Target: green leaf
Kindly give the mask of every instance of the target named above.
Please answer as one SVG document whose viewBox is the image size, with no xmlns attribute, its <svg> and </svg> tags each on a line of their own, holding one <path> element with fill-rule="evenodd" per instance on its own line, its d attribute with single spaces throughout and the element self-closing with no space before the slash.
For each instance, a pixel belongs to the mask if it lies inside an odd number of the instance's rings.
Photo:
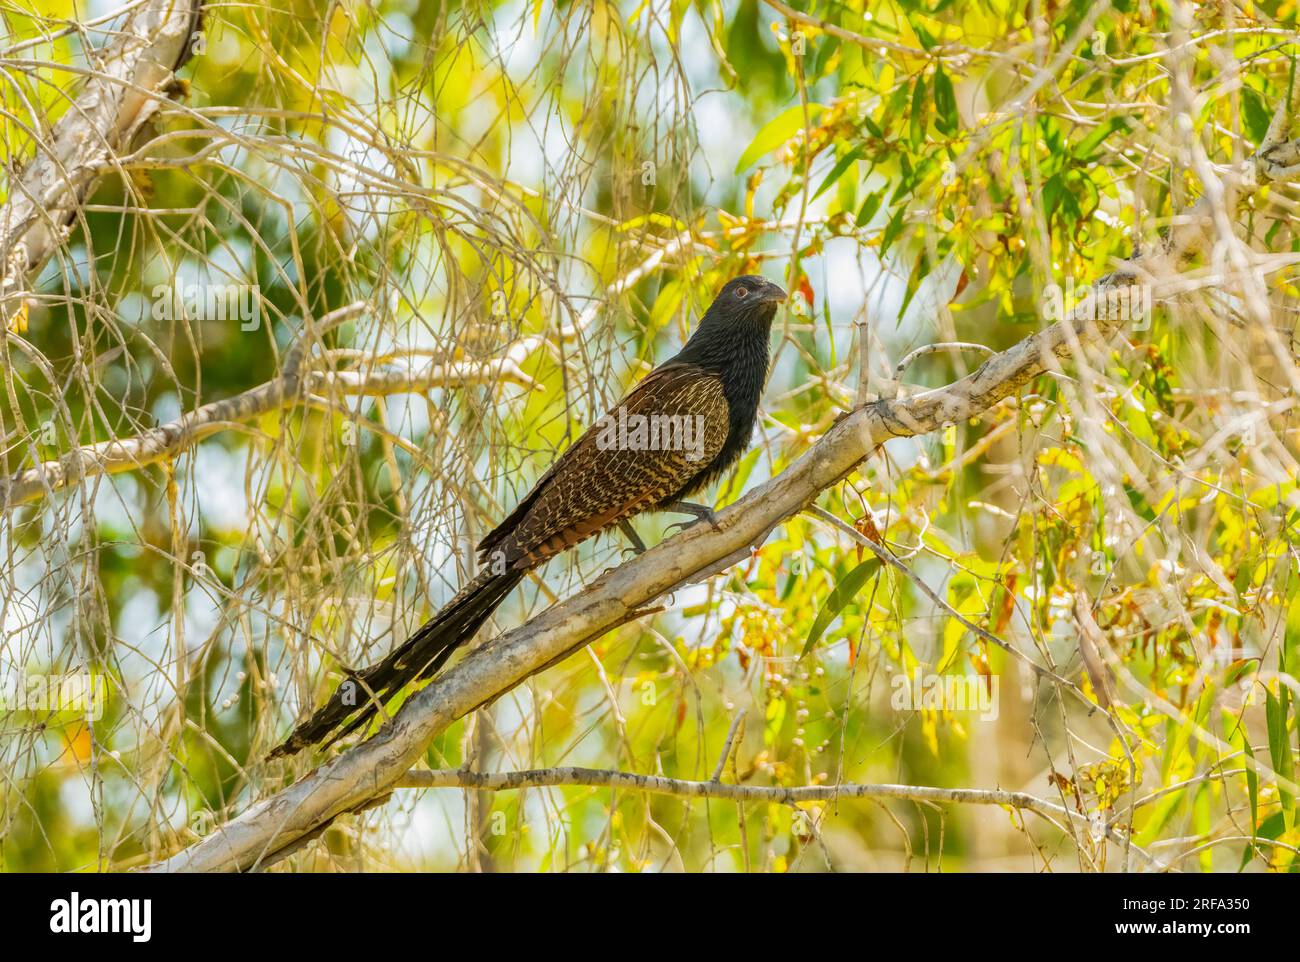
<svg viewBox="0 0 1300 962">
<path fill-rule="evenodd" d="M 818 41 L 818 51 L 814 63 L 812 77 L 821 77 L 826 73 L 827 67 L 831 58 L 840 45 L 839 37 L 832 36 L 823 36 Z"/>
<path fill-rule="evenodd" d="M 934 77 L 934 101 L 937 114 L 936 125 L 940 132 L 948 136 L 954 135 L 958 130 L 960 123 L 954 90 L 951 80 L 939 65 L 936 69 Z"/>
<path fill-rule="evenodd" d="M 1233 585 L 1236 592 L 1239 597 L 1245 593 L 1250 587 L 1252 583 L 1252 567 L 1248 564 L 1241 564 L 1238 568 Z"/>
<path fill-rule="evenodd" d="M 931 266 L 927 251 L 922 249 L 912 270 L 909 275 L 905 295 L 899 310 L 900 318 L 904 315 L 918 290 L 921 283 L 930 272 Z"/>
<path fill-rule="evenodd" d="M 1265 689 L 1266 701 L 1265 708 L 1270 756 L 1273 770 L 1281 777 L 1292 781 L 1294 777 L 1293 763 L 1287 726 L 1289 691 L 1285 686 L 1281 686 L 1281 696 L 1276 698 L 1270 690 Z M 1279 785 L 1278 794 L 1287 831 L 1295 825 L 1295 797 Z"/>
<path fill-rule="evenodd" d="M 666 282 L 659 292 L 650 314 L 650 330 L 657 331 L 664 329 L 683 301 L 686 291 L 684 283 L 676 279 Z"/>
<path fill-rule="evenodd" d="M 913 18 L 909 16 L 909 21 L 923 48 L 927 51 L 933 49 L 936 43 L 935 39 L 927 29 Z"/>
<path fill-rule="evenodd" d="M 1289 670 L 1287 666 L 1296 666 L 1296 655 L 1300 653 L 1300 593 L 1293 590 L 1293 595 L 1287 609 L 1284 638 L 1284 642 L 1279 652 L 1279 671 L 1285 671 Z"/>
<path fill-rule="evenodd" d="M 1282 834 L 1285 829 L 1282 813 L 1278 812 L 1272 815 L 1261 824 L 1255 834 L 1255 839 L 1266 839 L 1275 840 Z M 1253 842 L 1246 845 L 1243 851 L 1240 869 L 1244 870 L 1253 856 L 1257 853 L 1267 861 L 1269 847 L 1259 846 Z M 1298 859 L 1296 864 L 1300 864 Z"/>
<path fill-rule="evenodd" d="M 1148 817 L 1147 823 L 1137 834 L 1134 839 L 1135 844 L 1144 847 L 1159 838 L 1164 829 L 1181 810 L 1188 797 L 1187 788 L 1181 787 L 1173 790 L 1155 803 L 1154 809 Z"/>
<path fill-rule="evenodd" d="M 814 200 L 836 183 L 843 174 L 847 171 L 851 164 L 860 158 L 864 149 L 860 146 L 841 157 L 813 195 Z"/>
<path fill-rule="evenodd" d="M 928 114 L 929 101 L 927 97 L 927 86 L 923 77 L 917 80 L 913 90 L 910 114 L 910 128 L 909 137 L 911 145 L 914 150 L 918 149 L 924 143 Z"/>
<path fill-rule="evenodd" d="M 1246 676 L 1253 673 L 1257 668 L 1255 659 L 1251 658 L 1232 663 L 1225 670 L 1223 684 L 1225 688 L 1237 683 Z"/>
<path fill-rule="evenodd" d="M 1064 191 L 1064 182 L 1059 173 L 1049 177 L 1044 184 L 1041 191 L 1042 204 L 1045 215 L 1050 220 L 1060 202 L 1061 195 Z"/>
<path fill-rule="evenodd" d="M 819 611 L 810 630 L 800 657 L 805 657 L 811 652 L 826 629 L 838 615 L 856 596 L 866 582 L 879 567 L 881 563 L 878 558 L 873 557 L 855 567 L 836 585 Z"/>
<path fill-rule="evenodd" d="M 1116 132 L 1127 131 L 1130 125 L 1127 119 L 1123 117 L 1112 117 L 1095 128 L 1074 147 L 1073 154 L 1074 160 L 1078 163 L 1087 163 L 1091 162 L 1105 140 Z"/>
<path fill-rule="evenodd" d="M 898 84 L 890 98 L 884 111 L 881 116 L 881 122 L 886 124 L 892 133 L 897 131 L 897 127 L 908 118 L 908 105 L 912 95 L 912 90 L 909 84 L 904 82 Z"/>
<path fill-rule="evenodd" d="M 1250 806 L 1251 816 L 1252 833 L 1257 835 L 1259 830 L 1258 807 L 1258 773 L 1252 764 L 1245 767 L 1245 775 Z M 1250 744 L 1249 737 L 1243 726 L 1242 733 L 1242 746 L 1247 757 L 1252 763 L 1255 759 L 1254 751 Z"/>
<path fill-rule="evenodd" d="M 775 744 L 785 720 L 787 709 L 785 698 L 775 697 L 768 702 L 765 715 L 764 738 L 764 744 L 769 746 Z"/>
<path fill-rule="evenodd" d="M 860 227 L 864 226 L 872 220 L 880 208 L 883 197 L 883 191 L 879 191 L 869 195 L 865 200 L 857 214 L 856 221 L 856 225 Z"/>
<path fill-rule="evenodd" d="M 761 157 L 784 145 L 798 132 L 804 127 L 804 109 L 802 105 L 795 105 L 780 114 L 761 128 L 741 155 L 735 167 L 735 173 L 740 174 L 751 166 Z M 810 103 L 807 107 L 809 120 L 813 118 L 823 109 L 822 105 Z"/>
<path fill-rule="evenodd" d="M 1241 99 L 1243 128 L 1245 132 L 1252 142 L 1258 145 L 1263 141 L 1271 121 L 1271 116 L 1261 94 L 1249 86 L 1243 86 Z"/>
<path fill-rule="evenodd" d="M 1058 173 L 1051 176 L 1044 184 L 1042 192 L 1044 210 L 1049 219 L 1057 217 L 1068 226 L 1075 224 L 1082 216 L 1078 203 L 1064 175 Z"/>
<path fill-rule="evenodd" d="M 1192 827 L 1198 836 L 1205 837 L 1209 835 L 1212 821 L 1210 786 L 1203 784 L 1194 796 L 1192 810 Z M 1213 871 L 1213 853 L 1211 849 L 1205 847 L 1199 854 L 1198 859 L 1202 872 L 1207 873 Z"/>
<path fill-rule="evenodd" d="M 1124 485 L 1124 489 L 1127 496 L 1134 511 L 1149 522 L 1154 521 L 1156 516 L 1154 511 L 1147 502 L 1144 496 L 1137 489 L 1130 485 Z"/>
<path fill-rule="evenodd" d="M 880 256 L 883 257 L 901 233 L 904 226 L 904 217 L 907 209 L 905 206 L 899 208 L 886 226 L 882 239 L 880 249 Z"/>
</svg>

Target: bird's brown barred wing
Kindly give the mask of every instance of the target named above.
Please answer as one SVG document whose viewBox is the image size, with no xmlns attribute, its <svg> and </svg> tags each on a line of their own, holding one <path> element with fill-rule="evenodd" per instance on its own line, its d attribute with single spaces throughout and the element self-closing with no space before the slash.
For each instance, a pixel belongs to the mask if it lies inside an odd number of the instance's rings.
<svg viewBox="0 0 1300 962">
<path fill-rule="evenodd" d="M 667 365 L 650 373 L 603 419 L 595 424 L 563 454 L 510 516 L 478 546 L 489 563 L 498 550 L 511 568 L 530 568 L 637 513 L 676 496 L 718 456 L 728 436 L 730 414 L 721 379 L 693 365 Z M 644 418 L 645 434 L 638 434 L 638 418 Z"/>
</svg>

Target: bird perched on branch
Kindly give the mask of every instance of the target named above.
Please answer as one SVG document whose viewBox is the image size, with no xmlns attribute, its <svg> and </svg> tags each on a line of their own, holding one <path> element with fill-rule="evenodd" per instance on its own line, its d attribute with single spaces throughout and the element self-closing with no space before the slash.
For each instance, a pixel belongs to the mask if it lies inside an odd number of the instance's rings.
<svg viewBox="0 0 1300 962">
<path fill-rule="evenodd" d="M 482 570 L 432 618 L 382 661 L 348 676 L 325 703 L 269 756 L 289 755 L 318 742 L 325 746 L 359 728 L 407 684 L 432 677 L 458 648 L 468 641 L 527 573 L 558 554 L 603 531 L 620 526 L 639 551 L 643 547 L 627 520 L 646 511 L 674 511 L 712 522 L 712 510 L 681 500 L 705 487 L 736 462 L 752 440 L 760 395 L 768 373 L 770 329 L 778 304 L 786 299 L 785 290 L 761 277 L 747 274 L 726 283 L 681 351 L 642 379 L 609 414 L 592 426 L 554 462 L 512 513 L 481 541 L 477 549 Z"/>
</svg>

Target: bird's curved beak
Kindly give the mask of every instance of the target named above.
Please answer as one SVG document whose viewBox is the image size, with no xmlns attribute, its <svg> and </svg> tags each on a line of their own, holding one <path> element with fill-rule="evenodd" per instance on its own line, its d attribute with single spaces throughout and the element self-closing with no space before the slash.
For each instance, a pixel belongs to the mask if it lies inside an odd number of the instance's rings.
<svg viewBox="0 0 1300 962">
<path fill-rule="evenodd" d="M 764 302 L 781 303 L 787 300 L 787 293 L 779 286 L 768 281 L 760 293 L 760 299 Z"/>
</svg>

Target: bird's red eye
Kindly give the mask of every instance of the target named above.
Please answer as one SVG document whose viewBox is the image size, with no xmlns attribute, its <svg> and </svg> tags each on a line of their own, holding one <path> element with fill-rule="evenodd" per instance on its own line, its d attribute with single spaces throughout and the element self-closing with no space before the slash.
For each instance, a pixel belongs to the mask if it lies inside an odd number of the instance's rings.
<svg viewBox="0 0 1300 962">
<path fill-rule="evenodd" d="M 744 287 L 739 287 L 736 291 L 736 296 L 740 298 L 746 297 L 748 293 L 748 289 Z"/>
</svg>

